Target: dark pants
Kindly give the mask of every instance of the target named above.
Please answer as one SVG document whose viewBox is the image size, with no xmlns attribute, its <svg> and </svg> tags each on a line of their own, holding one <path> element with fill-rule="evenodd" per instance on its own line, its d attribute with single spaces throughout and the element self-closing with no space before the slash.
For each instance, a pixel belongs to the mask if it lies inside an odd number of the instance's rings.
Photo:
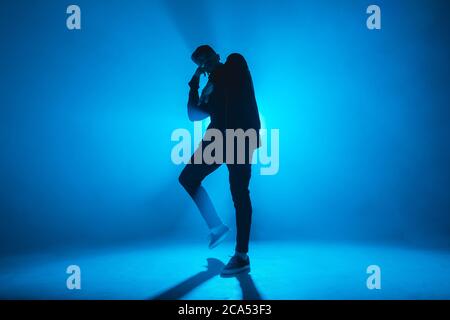
<svg viewBox="0 0 450 320">
<path fill-rule="evenodd" d="M 251 176 L 251 163 L 247 161 L 245 164 L 227 164 L 229 175 L 229 182 L 233 201 L 236 212 L 236 225 L 237 229 L 236 242 L 236 251 L 243 253 L 248 253 L 250 232 L 252 216 L 252 209 L 249 191 L 249 184 Z M 213 228 L 222 224 L 221 220 L 217 214 L 211 201 L 206 191 L 201 184 L 206 177 L 220 167 L 221 164 L 194 164 L 193 155 L 189 164 L 188 163 L 179 176 L 179 181 L 193 199 L 199 209 L 209 228 Z M 195 152 L 203 152 L 199 147 Z M 251 154 L 254 154 L 252 149 Z"/>
</svg>

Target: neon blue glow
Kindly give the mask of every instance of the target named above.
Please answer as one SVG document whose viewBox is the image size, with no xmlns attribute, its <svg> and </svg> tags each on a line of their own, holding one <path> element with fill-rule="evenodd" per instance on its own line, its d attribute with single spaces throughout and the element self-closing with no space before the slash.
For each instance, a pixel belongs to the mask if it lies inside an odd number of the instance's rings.
<svg viewBox="0 0 450 320">
<path fill-rule="evenodd" d="M 383 247 L 375 251 L 382 257 L 384 245 L 448 248 L 450 237 L 450 185 L 449 32 L 447 24 L 448 1 L 394 0 L 376 2 L 382 9 L 382 30 L 370 32 L 366 27 L 368 1 L 310 0 L 306 1 L 176 0 L 143 1 L 78 0 L 82 15 L 82 31 L 68 31 L 65 25 L 67 2 L 48 1 L 6 1 L 0 11 L 0 37 L 4 45 L 0 51 L 0 257 L 64 249 L 92 248 L 146 241 L 157 247 L 169 241 L 205 241 L 207 230 L 192 202 L 177 181 L 181 168 L 171 163 L 171 132 L 178 128 L 194 129 L 186 113 L 188 82 L 196 66 L 189 60 L 192 52 L 199 44 L 211 44 L 225 58 L 229 53 L 240 52 L 245 56 L 251 70 L 264 128 L 280 130 L 280 172 L 274 176 L 259 176 L 259 166 L 255 166 L 251 184 L 253 207 L 252 241 L 312 241 L 345 242 L 355 246 L 375 243 Z M 233 229 L 235 221 L 226 168 L 221 168 L 204 182 L 222 218 Z M 430 281 L 428 294 L 448 297 L 449 287 L 437 276 L 422 275 Z M 41 267 L 48 261 L 44 258 L 29 267 L 30 273 L 16 281 L 43 277 Z M 323 297 L 310 283 L 310 296 L 285 287 L 286 297 Z M 447 257 L 430 257 L 428 263 L 447 263 Z M 262 267 L 254 277 L 262 281 L 269 269 Z M 367 260 L 357 253 L 346 262 Z M 399 294 L 386 297 L 410 297 L 399 286 Z M 195 269 L 197 262 L 186 274 L 176 274 L 173 283 Z M 413 254 L 407 259 L 412 262 L 423 257 Z M 196 252 L 195 259 L 204 259 L 208 256 Z M 136 292 L 139 299 L 152 292 Z M 218 288 L 211 296 L 224 297 Z M 273 298 L 283 297 L 282 291 L 275 291 Z M 86 295 L 104 294 L 94 290 Z M 360 296 L 357 289 L 349 297 Z M 136 297 L 126 290 L 126 297 Z M 364 291 L 362 298 L 371 297 Z"/>
</svg>

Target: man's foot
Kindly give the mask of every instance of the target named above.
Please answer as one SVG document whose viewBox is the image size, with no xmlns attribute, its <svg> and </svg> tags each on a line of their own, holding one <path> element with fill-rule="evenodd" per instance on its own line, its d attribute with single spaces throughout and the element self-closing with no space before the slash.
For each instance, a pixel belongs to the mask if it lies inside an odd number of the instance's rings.
<svg viewBox="0 0 450 320">
<path fill-rule="evenodd" d="M 225 240 L 225 239 L 228 234 L 230 229 L 225 225 L 223 225 L 212 231 L 209 236 L 209 241 L 210 239 L 209 245 L 209 249 L 212 249 L 216 247 Z"/>
<path fill-rule="evenodd" d="M 222 276 L 228 276 L 238 274 L 243 272 L 250 271 L 250 260 L 248 256 L 244 259 L 238 255 L 234 255 L 230 260 L 221 273 Z"/>
</svg>

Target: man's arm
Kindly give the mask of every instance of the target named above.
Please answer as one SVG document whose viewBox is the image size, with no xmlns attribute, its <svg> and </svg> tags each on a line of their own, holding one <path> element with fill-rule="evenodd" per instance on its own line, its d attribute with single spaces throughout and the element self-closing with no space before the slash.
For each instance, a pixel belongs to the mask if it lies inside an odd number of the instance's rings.
<svg viewBox="0 0 450 320">
<path fill-rule="evenodd" d="M 198 91 L 199 87 L 200 76 L 197 70 L 189 83 L 190 89 L 189 93 L 188 108 L 188 116 L 190 121 L 200 121 L 208 117 L 210 115 L 206 111 L 206 107 L 204 103 L 200 102 L 200 99 Z"/>
</svg>

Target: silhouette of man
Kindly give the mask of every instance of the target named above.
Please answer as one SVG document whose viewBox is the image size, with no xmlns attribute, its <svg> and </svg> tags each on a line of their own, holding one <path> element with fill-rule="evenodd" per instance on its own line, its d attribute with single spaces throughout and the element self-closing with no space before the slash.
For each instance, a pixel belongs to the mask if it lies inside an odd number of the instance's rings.
<svg viewBox="0 0 450 320">
<path fill-rule="evenodd" d="M 254 150 L 259 147 L 260 141 L 259 137 L 260 121 L 251 75 L 244 57 L 239 54 L 231 54 L 223 65 L 220 61 L 220 57 L 209 45 L 202 45 L 195 50 L 191 58 L 198 67 L 189 83 L 188 117 L 192 121 L 198 121 L 210 117 L 211 122 L 206 131 L 219 130 L 223 135 L 223 149 L 229 174 L 229 181 L 231 193 L 236 213 L 236 223 L 237 229 L 235 253 L 222 271 L 222 275 L 231 275 L 250 270 L 250 260 L 248 256 L 250 231 L 252 218 L 252 208 L 249 191 L 249 184 L 251 176 L 251 161 Z M 221 161 L 208 164 L 203 161 L 199 164 L 195 160 L 195 156 L 202 156 L 203 149 L 212 142 L 204 138 L 179 177 L 179 181 L 193 199 L 210 230 L 210 239 L 209 248 L 214 248 L 222 242 L 229 232 L 229 228 L 220 219 L 207 193 L 201 184 L 203 179 L 220 167 Z M 227 129 L 241 129 L 246 132 L 254 132 L 256 140 L 250 138 L 245 140 L 245 148 L 240 150 L 235 143 L 229 147 L 225 141 Z M 208 75 L 208 81 L 200 96 L 198 91 L 200 78 L 202 74 Z M 244 161 L 238 161 L 240 155 Z"/>
</svg>

